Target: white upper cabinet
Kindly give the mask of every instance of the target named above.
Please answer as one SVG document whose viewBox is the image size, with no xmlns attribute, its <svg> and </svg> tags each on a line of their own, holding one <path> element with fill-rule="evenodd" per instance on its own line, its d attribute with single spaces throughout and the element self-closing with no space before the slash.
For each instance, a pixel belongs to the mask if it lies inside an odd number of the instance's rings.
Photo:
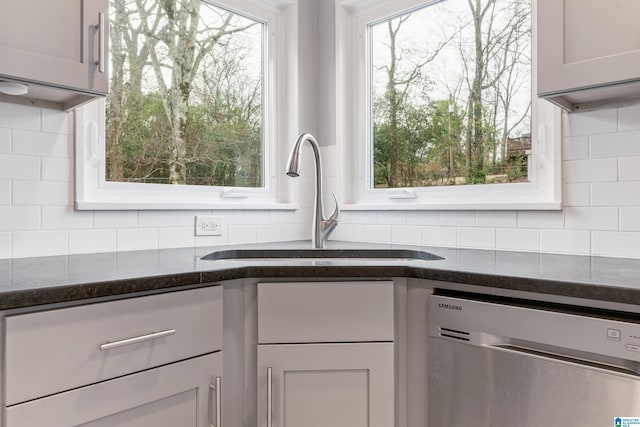
<svg viewBox="0 0 640 427">
<path fill-rule="evenodd" d="M 640 100 L 640 27 L 637 23 L 640 12 L 640 2 L 636 0 L 585 1 L 581 0 L 537 0 L 537 12 L 538 96 L 544 97 L 570 111 L 592 109 L 602 107 L 623 105 Z"/>
<path fill-rule="evenodd" d="M 0 95 L 2 101 L 29 103 L 36 100 L 47 106 L 68 109 L 108 92 L 108 0 L 59 0 L 53 1 L 31 0 L 7 0 L 2 2 L 0 20 L 0 80 L 23 82 L 29 86 L 29 93 L 23 97 L 7 95 Z"/>
</svg>

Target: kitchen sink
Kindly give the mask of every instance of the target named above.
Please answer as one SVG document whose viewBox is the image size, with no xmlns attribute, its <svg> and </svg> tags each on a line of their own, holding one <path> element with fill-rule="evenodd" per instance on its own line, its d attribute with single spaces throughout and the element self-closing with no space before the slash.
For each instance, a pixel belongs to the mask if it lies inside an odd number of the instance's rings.
<svg viewBox="0 0 640 427">
<path fill-rule="evenodd" d="M 445 259 L 439 256 L 428 252 L 406 249 L 231 249 L 212 252 L 200 258 L 203 260 L 218 261 L 216 260 L 273 259 L 381 259 L 395 260 L 399 259 L 410 260 L 440 260 Z"/>
</svg>

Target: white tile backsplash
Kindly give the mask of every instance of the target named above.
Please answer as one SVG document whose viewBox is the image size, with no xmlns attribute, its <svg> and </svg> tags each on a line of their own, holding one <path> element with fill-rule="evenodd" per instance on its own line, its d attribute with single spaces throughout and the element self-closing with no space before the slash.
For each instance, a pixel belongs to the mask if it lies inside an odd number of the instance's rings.
<svg viewBox="0 0 640 427">
<path fill-rule="evenodd" d="M 471 227 L 476 225 L 476 213 L 472 211 L 441 211 L 439 214 L 439 225 L 444 226 L 467 226 Z"/>
<path fill-rule="evenodd" d="M 73 140 L 72 135 L 19 130 L 14 130 L 12 137 L 12 152 L 15 154 L 32 155 L 46 157 L 55 157 L 70 158 L 73 152 Z"/>
<path fill-rule="evenodd" d="M 41 179 L 44 181 L 52 181 L 71 182 L 73 179 L 73 162 L 67 158 L 60 158 L 48 157 L 41 159 Z"/>
<path fill-rule="evenodd" d="M 567 207 L 564 212 L 565 216 L 565 229 L 582 230 L 588 229 L 593 230 L 618 230 L 619 226 L 619 211 L 617 207 Z"/>
<path fill-rule="evenodd" d="M 420 245 L 422 242 L 422 229 L 420 226 L 398 225 L 391 225 L 391 244 L 414 245 Z"/>
<path fill-rule="evenodd" d="M 73 188 L 70 182 L 40 181 L 13 181 L 12 192 L 13 205 L 56 205 L 69 206 L 73 204 Z"/>
<path fill-rule="evenodd" d="M 423 245 L 429 246 L 457 247 L 457 227 L 430 226 L 426 226 L 422 228 Z"/>
<path fill-rule="evenodd" d="M 565 138 L 563 142 L 562 157 L 565 160 L 584 160 L 589 158 L 589 136 L 583 136 L 581 137 L 569 138 Z"/>
<path fill-rule="evenodd" d="M 12 233 L 12 256 L 18 258 L 34 256 L 48 256 L 57 255 L 63 253 L 68 253 L 68 231 L 63 230 L 57 231 L 21 231 Z"/>
<path fill-rule="evenodd" d="M 591 187 L 589 183 L 581 183 L 577 184 L 563 184 L 563 204 L 565 207 L 570 206 L 589 206 L 591 199 Z"/>
<path fill-rule="evenodd" d="M 69 254 L 75 254 L 92 253 L 116 251 L 117 247 L 117 231 L 114 229 L 87 229 L 83 230 L 69 230 Z"/>
<path fill-rule="evenodd" d="M 517 211 L 478 211 L 476 214 L 476 225 L 479 227 L 494 227 L 513 228 L 517 226 Z"/>
<path fill-rule="evenodd" d="M 555 253 L 561 253 L 585 255 L 590 255 L 591 244 L 590 237 L 591 231 L 559 230 L 540 230 L 540 248 L 542 252 Z"/>
<path fill-rule="evenodd" d="M 591 184 L 591 206 L 640 206 L 640 182 L 615 182 L 613 183 L 595 183 Z"/>
<path fill-rule="evenodd" d="M 75 211 L 72 206 L 42 206 L 42 229 L 60 229 L 64 230 L 81 229 L 89 229 L 93 228 L 93 213 L 89 211 Z"/>
<path fill-rule="evenodd" d="M 27 106 L 5 103 L 0 103 L 0 128 L 23 129 L 41 131 L 41 109 Z"/>
<path fill-rule="evenodd" d="M 138 225 L 138 211 L 97 211 L 92 214 L 94 214 L 94 228 L 102 229 L 105 228 L 112 228 L 116 229 L 121 228 L 136 228 Z"/>
<path fill-rule="evenodd" d="M 553 229 L 560 229 L 564 228 L 564 215 L 562 211 L 520 211 L 518 214 L 518 228 Z"/>
<path fill-rule="evenodd" d="M 620 207 L 620 231 L 640 231 L 640 207 Z"/>
<path fill-rule="evenodd" d="M 540 230 L 534 229 L 521 229 L 509 228 L 507 229 L 496 229 L 496 249 L 502 250 L 536 252 L 540 250 Z"/>
<path fill-rule="evenodd" d="M 0 232 L 0 258 L 11 258 L 12 242 L 12 234 L 8 232 Z"/>
<path fill-rule="evenodd" d="M 40 180 L 40 158 L 38 157 L 0 154 L 0 179 L 25 180 Z"/>
<path fill-rule="evenodd" d="M 387 243 L 392 241 L 392 225 L 363 225 L 363 241 L 373 243 Z"/>
<path fill-rule="evenodd" d="M 0 153 L 10 153 L 11 151 L 11 130 L 8 128 L 0 128 Z"/>
<path fill-rule="evenodd" d="M 563 162 L 563 173 L 564 183 L 604 182 L 617 181 L 618 175 L 618 163 L 616 158 L 607 158 L 605 159 L 594 159 L 567 161 Z"/>
<path fill-rule="evenodd" d="M 159 232 L 157 228 L 139 228 L 135 229 L 117 229 L 117 236 L 116 249 L 119 251 L 142 250 L 151 249 L 159 249 Z"/>
<path fill-rule="evenodd" d="M 593 231 L 592 255 L 601 256 L 625 257 L 640 258 L 640 232 L 604 232 Z"/>
<path fill-rule="evenodd" d="M 595 135 L 591 137 L 591 159 L 606 158 L 616 158 L 626 156 L 635 156 L 640 155 L 640 131 L 632 132 L 600 135 Z"/>
<path fill-rule="evenodd" d="M 457 230 L 457 241 L 459 247 L 486 249 L 495 249 L 496 243 L 496 230 L 493 228 L 471 227 L 459 227 Z"/>
<path fill-rule="evenodd" d="M 0 206 L 0 218 L 3 218 L 0 222 L 0 231 L 38 230 L 41 228 L 41 207 L 37 206 Z"/>
<path fill-rule="evenodd" d="M 18 105 L 0 103 L 0 251 L 0 258 L 197 246 L 206 246 L 310 239 L 314 181 L 311 172 L 291 182 L 301 208 L 295 211 L 73 211 L 73 115 L 58 111 Z M 640 257 L 640 106 L 569 114 L 563 140 L 563 211 L 345 211 L 331 239 L 349 241 L 542 252 Z M 224 217 L 224 236 L 194 236 L 195 215 L 211 215 Z M 338 162 L 325 162 L 325 188 L 328 196 L 338 185 L 337 172 L 331 167 Z M 336 158 L 338 149 L 334 146 L 322 147 L 323 159 Z M 313 171 L 311 153 L 307 148 L 303 156 L 304 170 Z M 327 195 L 325 203 L 327 212 L 332 208 L 332 201 Z"/>
<path fill-rule="evenodd" d="M 637 156 L 633 157 L 625 157 L 619 159 L 619 177 L 620 181 L 640 181 L 640 167 L 637 166 L 640 165 L 640 157 Z"/>
<path fill-rule="evenodd" d="M 195 247 L 195 235 L 193 227 L 162 227 L 158 229 L 159 249 L 167 248 L 188 247 Z"/>
<path fill-rule="evenodd" d="M 569 129 L 563 129 L 565 135 L 573 137 L 584 135 L 593 135 L 605 133 L 612 133 L 618 131 L 618 109 L 606 109 L 604 110 L 599 110 L 582 113 L 569 114 Z"/>
<path fill-rule="evenodd" d="M 177 211 L 166 210 L 168 211 L 140 211 L 138 215 L 138 226 L 146 228 L 153 227 L 177 227 L 178 223 L 178 215 Z"/>
<path fill-rule="evenodd" d="M 9 180 L 0 180 L 0 205 L 10 205 L 11 203 L 11 181 Z"/>
</svg>

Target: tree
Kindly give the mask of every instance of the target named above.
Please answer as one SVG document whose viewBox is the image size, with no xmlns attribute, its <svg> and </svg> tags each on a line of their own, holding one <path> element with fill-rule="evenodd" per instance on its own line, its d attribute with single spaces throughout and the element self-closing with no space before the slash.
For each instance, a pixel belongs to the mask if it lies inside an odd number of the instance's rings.
<svg viewBox="0 0 640 427">
<path fill-rule="evenodd" d="M 388 62 L 380 68 L 386 73 L 386 81 L 383 99 L 375 102 L 373 107 L 378 109 L 373 115 L 383 116 L 388 125 L 386 132 L 377 134 L 374 126 L 374 145 L 378 145 L 380 149 L 374 150 L 382 155 L 383 148 L 388 152 L 383 157 L 387 159 L 388 165 L 384 168 L 388 188 L 399 186 L 399 157 L 401 152 L 407 149 L 407 139 L 401 138 L 399 121 L 402 110 L 408 108 L 411 101 L 412 91 L 417 86 L 429 86 L 429 79 L 423 73 L 424 67 L 436 58 L 439 52 L 444 48 L 451 37 L 447 37 L 429 52 L 424 49 L 420 51 L 398 46 L 398 36 L 403 25 L 411 18 L 412 13 L 387 21 L 388 50 L 389 56 Z"/>
<path fill-rule="evenodd" d="M 471 14 L 471 24 L 473 31 L 473 52 L 470 56 L 473 60 L 469 65 L 465 53 L 461 50 L 463 60 L 471 78 L 468 85 L 466 152 L 466 174 L 468 183 L 485 182 L 486 177 L 485 160 L 485 151 L 491 140 L 487 134 L 487 122 L 492 130 L 496 129 L 498 116 L 497 102 L 501 101 L 505 116 L 503 125 L 508 135 L 509 108 L 511 103 L 514 89 L 520 83 L 514 70 L 522 56 L 522 35 L 530 31 L 529 11 L 524 0 L 511 0 L 500 2 L 496 0 L 467 0 Z M 489 118 L 484 95 L 489 90 L 495 90 L 494 104 Z M 506 141 L 504 130 L 501 140 Z M 520 121 L 524 120 L 526 113 L 521 116 Z"/>
<path fill-rule="evenodd" d="M 248 51 L 255 48 L 255 37 L 246 35 L 247 30 L 257 26 L 257 22 L 198 0 L 111 0 L 112 76 L 107 115 L 108 179 L 116 181 L 128 181 L 215 185 L 236 184 L 239 174 L 238 165 L 241 161 L 248 165 L 249 185 L 261 185 L 261 130 L 262 124 L 261 79 L 237 71 L 247 67 L 244 61 Z M 203 96 L 214 89 L 215 97 Z M 229 70 L 236 70 L 235 78 L 231 79 Z"/>
</svg>

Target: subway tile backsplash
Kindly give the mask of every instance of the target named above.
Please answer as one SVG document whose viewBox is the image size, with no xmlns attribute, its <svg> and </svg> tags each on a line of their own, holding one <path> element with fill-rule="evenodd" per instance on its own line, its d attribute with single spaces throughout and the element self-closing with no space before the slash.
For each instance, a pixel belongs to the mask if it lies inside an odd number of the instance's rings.
<svg viewBox="0 0 640 427">
<path fill-rule="evenodd" d="M 310 238 L 310 221 L 313 209 L 313 175 L 308 174 L 292 182 L 302 208 L 297 211 L 74 211 L 73 204 L 73 116 L 62 112 L 0 102 L 0 258 L 9 258 L 166 248 L 298 240 Z M 343 212 L 340 224 L 331 238 L 345 241 L 471 248 L 640 258 L 640 106 L 570 114 L 563 144 L 563 211 L 361 211 Z M 194 236 L 194 215 L 214 215 L 224 217 L 224 236 Z M 325 190 L 333 189 L 337 180 L 335 170 L 326 170 Z M 335 146 L 321 147 L 324 160 L 336 157 Z M 310 155 L 303 155 L 306 170 L 314 170 Z M 333 208 L 328 191 L 325 195 L 327 211 Z M 325 166 L 337 163 L 326 161 Z"/>
</svg>

